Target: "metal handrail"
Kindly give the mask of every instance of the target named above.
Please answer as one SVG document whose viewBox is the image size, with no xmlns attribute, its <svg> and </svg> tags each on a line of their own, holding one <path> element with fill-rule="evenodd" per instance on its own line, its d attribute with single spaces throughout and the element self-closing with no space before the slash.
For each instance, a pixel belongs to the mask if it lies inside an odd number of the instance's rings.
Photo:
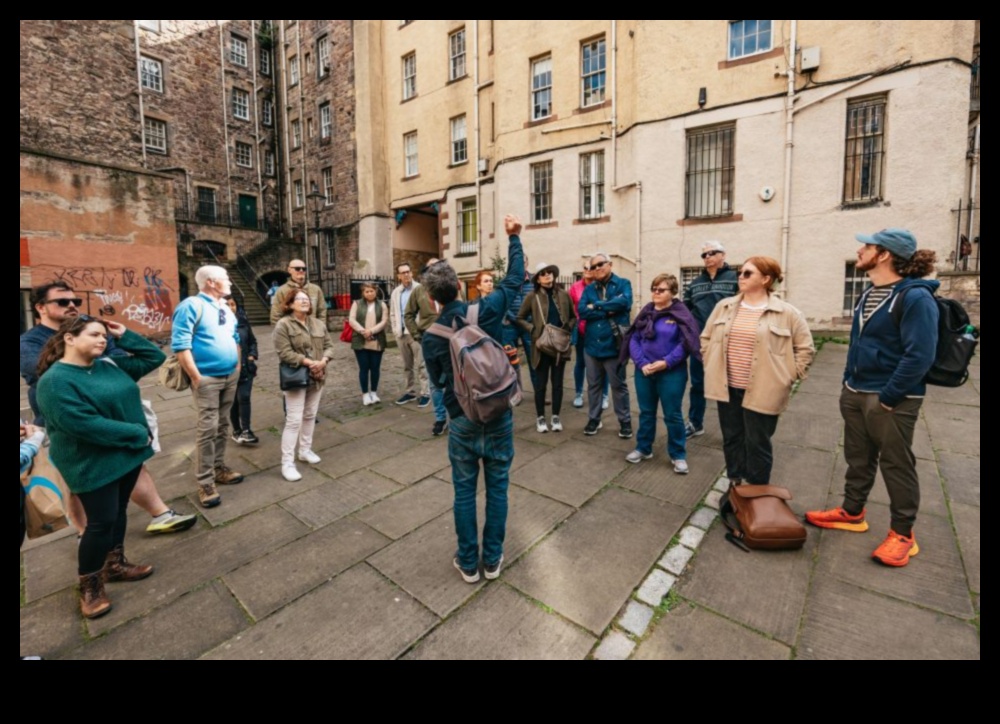
<svg viewBox="0 0 1000 724">
<path fill-rule="evenodd" d="M 261 290 L 264 284 L 261 276 L 245 256 L 237 252 L 236 268 L 251 287 L 256 295 L 266 307 L 270 307 L 270 303 L 267 296 L 266 292 Z"/>
</svg>

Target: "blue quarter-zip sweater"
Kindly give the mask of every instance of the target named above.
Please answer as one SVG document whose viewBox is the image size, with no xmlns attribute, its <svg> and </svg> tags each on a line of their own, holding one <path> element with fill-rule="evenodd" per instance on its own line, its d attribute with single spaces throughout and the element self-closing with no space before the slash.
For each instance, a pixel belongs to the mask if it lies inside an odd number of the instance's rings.
<svg viewBox="0 0 1000 724">
<path fill-rule="evenodd" d="M 630 314 L 633 304 L 633 295 L 631 283 L 627 280 L 612 274 L 605 285 L 595 282 L 586 287 L 578 307 L 578 317 L 587 322 L 585 337 L 585 348 L 586 354 L 596 359 L 607 359 L 620 357 L 620 350 L 615 343 L 610 320 L 616 321 L 624 336 L 630 325 Z"/>
<path fill-rule="evenodd" d="M 844 379 L 846 385 L 856 392 L 878 393 L 881 403 L 893 409 L 908 397 L 923 397 L 926 392 L 925 378 L 935 360 L 938 341 L 939 312 L 933 296 L 940 286 L 938 281 L 918 279 L 904 279 L 895 287 L 890 295 L 865 323 L 862 319 L 867 293 L 863 295 L 855 311 L 851 337 L 851 344 Z M 897 324 L 892 311 L 896 304 L 903 304 L 901 323 Z"/>
</svg>

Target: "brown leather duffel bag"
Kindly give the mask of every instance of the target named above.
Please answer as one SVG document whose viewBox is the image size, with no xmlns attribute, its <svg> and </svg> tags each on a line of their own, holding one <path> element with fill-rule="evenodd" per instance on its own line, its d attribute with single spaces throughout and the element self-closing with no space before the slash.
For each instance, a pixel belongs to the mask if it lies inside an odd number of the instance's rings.
<svg viewBox="0 0 1000 724">
<path fill-rule="evenodd" d="M 794 497 L 787 489 L 775 486 L 733 485 L 721 506 L 721 516 L 728 530 L 727 540 L 745 550 L 798 550 L 804 546 L 807 536 L 806 529 L 787 504 Z"/>
</svg>

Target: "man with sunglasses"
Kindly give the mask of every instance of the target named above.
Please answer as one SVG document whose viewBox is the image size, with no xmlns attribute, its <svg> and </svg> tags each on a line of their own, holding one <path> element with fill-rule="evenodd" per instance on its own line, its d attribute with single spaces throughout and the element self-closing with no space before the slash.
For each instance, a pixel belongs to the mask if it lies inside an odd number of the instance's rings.
<svg viewBox="0 0 1000 724">
<path fill-rule="evenodd" d="M 83 301 L 71 286 L 62 281 L 56 281 L 32 289 L 33 306 L 38 323 L 20 338 L 20 366 L 22 377 L 29 386 L 28 396 L 36 427 L 44 428 L 45 422 L 36 403 L 37 369 L 42 350 L 64 322 L 81 316 Z M 147 512 L 153 519 L 147 528 L 147 533 L 174 533 L 188 530 L 197 523 L 197 516 L 181 515 L 170 509 L 163 501 L 147 468 L 143 467 L 131 497 L 132 502 Z M 70 517 L 75 526 L 83 526 L 84 514 L 79 501 L 71 499 Z M 113 337 L 109 335 L 104 357 L 115 357 L 126 353 L 115 347 Z"/>
<path fill-rule="evenodd" d="M 304 261 L 294 260 L 289 263 L 287 270 L 289 274 L 289 280 L 273 294 L 270 318 L 271 325 L 275 325 L 285 314 L 285 304 L 288 299 L 293 297 L 298 291 L 302 290 L 309 296 L 312 303 L 312 315 L 326 324 L 327 318 L 327 306 L 324 294 L 321 288 L 307 281 L 307 267 Z"/>
<path fill-rule="evenodd" d="M 739 281 L 737 272 L 726 263 L 726 249 L 720 241 L 708 241 L 703 245 L 701 257 L 706 270 L 684 290 L 684 301 L 699 325 L 699 331 L 704 331 L 705 325 L 718 303 L 739 293 Z M 705 395 L 705 372 L 703 362 L 692 355 L 689 359 L 691 385 L 689 419 L 686 425 L 687 438 L 697 437 L 704 434 L 704 419 L 707 406 Z"/>
</svg>

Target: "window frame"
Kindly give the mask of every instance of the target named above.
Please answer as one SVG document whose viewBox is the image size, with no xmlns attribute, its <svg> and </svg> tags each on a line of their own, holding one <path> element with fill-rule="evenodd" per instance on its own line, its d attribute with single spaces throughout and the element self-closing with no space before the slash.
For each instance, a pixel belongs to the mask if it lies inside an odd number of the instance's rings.
<svg viewBox="0 0 1000 724">
<path fill-rule="evenodd" d="M 332 206 L 334 202 L 334 190 L 333 167 L 326 167 L 322 169 L 321 175 L 322 177 L 325 206 Z"/>
<path fill-rule="evenodd" d="M 253 169 L 253 148 L 252 144 L 247 143 L 240 141 L 235 141 L 234 156 L 236 166 L 242 168 Z M 241 163 L 241 158 L 246 161 Z"/>
<path fill-rule="evenodd" d="M 685 166 L 685 219 L 711 219 L 735 216 L 736 136 L 736 122 L 719 125 L 692 129 L 686 133 Z M 721 142 L 721 149 L 709 144 L 698 144 L 699 140 L 716 136 L 715 143 Z M 694 161 L 707 159 L 711 162 L 718 157 L 719 163 L 711 167 L 706 163 L 704 169 L 700 163 L 694 168 Z"/>
<path fill-rule="evenodd" d="M 403 135 L 404 153 L 404 178 L 409 179 L 419 176 L 419 135 L 417 131 L 413 131 Z M 410 144 L 412 140 L 413 151 L 412 156 L 410 152 Z"/>
<path fill-rule="evenodd" d="M 331 51 L 331 45 L 329 35 L 324 35 L 316 40 L 317 72 L 317 79 L 323 79 L 329 76 L 332 70 Z"/>
<path fill-rule="evenodd" d="M 304 185 L 301 179 L 293 180 L 293 202 L 296 209 L 302 209 L 305 205 Z"/>
<path fill-rule="evenodd" d="M 333 115 L 331 102 L 327 101 L 319 105 L 319 112 L 320 140 L 326 140 L 332 139 L 333 133 Z"/>
<path fill-rule="evenodd" d="M 449 56 L 449 81 L 453 82 L 461 79 L 467 77 L 467 52 L 466 31 L 465 26 L 459 29 L 450 33 L 448 38 Z M 461 48 L 460 52 L 456 52 L 456 39 L 460 39 L 461 44 Z"/>
<path fill-rule="evenodd" d="M 842 202 L 844 206 L 854 206 L 882 202 L 885 197 L 886 158 L 887 154 L 886 131 L 888 104 L 888 94 L 848 99 L 846 119 Z M 873 121 L 877 121 L 877 130 L 864 130 L 860 134 L 852 135 L 852 127 L 861 127 L 860 114 L 867 110 L 875 110 L 864 123 L 867 128 Z"/>
<path fill-rule="evenodd" d="M 293 87 L 298 85 L 300 81 L 300 68 L 298 55 L 293 55 L 289 60 L 289 87 Z"/>
<path fill-rule="evenodd" d="M 143 120 L 144 124 L 144 128 L 145 150 L 148 152 L 163 155 L 169 154 L 169 132 L 168 123 L 161 119 L 149 116 L 145 116 Z M 162 139 L 162 145 L 153 144 L 151 140 L 156 139 Z M 156 129 L 162 129 L 162 132 L 156 131 Z"/>
<path fill-rule="evenodd" d="M 270 150 L 264 150 L 264 175 L 272 177 L 276 175 L 276 154 Z"/>
<path fill-rule="evenodd" d="M 607 44 L 605 35 L 581 43 L 580 67 L 581 71 L 581 108 L 589 108 L 602 105 L 607 99 Z M 587 60 L 587 51 L 597 45 L 597 55 L 600 59 L 600 67 L 596 70 L 588 70 Z M 593 96 L 598 92 L 596 84 L 588 90 L 588 80 L 601 77 L 599 89 L 600 93 L 600 100 L 594 100 L 592 96 L 588 103 L 588 92 Z"/>
<path fill-rule="evenodd" d="M 548 224 L 554 221 L 554 162 L 549 160 L 530 165 L 531 213 L 532 225 Z M 539 214 L 546 211 L 547 209 L 547 214 Z"/>
<path fill-rule="evenodd" d="M 139 20 L 138 23 L 140 28 L 153 32 L 158 34 L 162 32 L 162 20 Z"/>
<path fill-rule="evenodd" d="M 853 316 L 862 296 L 871 285 L 871 281 L 865 272 L 857 271 L 857 260 L 849 260 L 845 262 L 844 289 L 843 301 L 844 303 L 843 316 L 848 318 Z M 850 303 L 850 308 L 846 307 Z"/>
<path fill-rule="evenodd" d="M 402 100 L 405 102 L 417 96 L 417 58 L 415 51 L 402 56 Z M 408 61 L 412 61 L 412 68 L 408 69 Z M 406 74 L 412 70 L 411 75 Z"/>
<path fill-rule="evenodd" d="M 262 124 L 267 127 L 272 127 L 274 124 L 274 110 L 275 112 L 274 101 L 270 98 L 264 98 L 262 101 L 261 118 Z"/>
<path fill-rule="evenodd" d="M 272 73 L 272 52 L 270 48 L 260 48 L 259 55 L 259 71 L 262 76 L 270 77 Z"/>
<path fill-rule="evenodd" d="M 197 221 L 205 223 L 218 223 L 218 194 L 216 188 L 204 186 L 197 186 Z M 210 203 L 210 214 L 207 210 Z"/>
<path fill-rule="evenodd" d="M 467 164 L 469 160 L 468 133 L 467 115 L 463 114 L 450 119 L 450 165 L 455 166 Z M 456 130 L 460 128 L 461 132 L 461 138 L 456 138 Z"/>
<path fill-rule="evenodd" d="M 603 150 L 599 150 L 580 154 L 580 220 L 594 220 L 604 218 L 606 214 L 606 181 L 605 154 Z M 588 202 L 593 207 L 588 214 L 587 207 Z"/>
<path fill-rule="evenodd" d="M 247 38 L 236 34 L 230 33 L 230 62 L 235 65 L 242 67 L 248 67 L 249 63 L 249 43 Z"/>
<path fill-rule="evenodd" d="M 148 90 L 156 93 L 163 94 L 165 90 L 164 65 L 162 61 L 145 55 L 140 55 L 140 67 L 141 85 L 144 90 Z M 147 64 L 152 65 L 156 67 L 156 73 L 148 72 L 146 68 Z M 156 85 L 152 85 L 147 82 L 147 78 L 157 81 Z"/>
<path fill-rule="evenodd" d="M 236 120 L 251 121 L 250 110 L 250 92 L 237 87 L 232 87 L 231 102 L 233 116 Z"/>
<path fill-rule="evenodd" d="M 755 50 L 747 52 L 745 40 L 748 36 L 743 25 L 739 39 L 743 46 L 742 51 L 734 55 L 734 31 L 736 27 L 752 21 L 745 20 L 730 20 L 727 26 L 727 57 L 729 61 L 734 61 L 752 57 L 770 52 L 774 49 L 774 20 L 760 21 L 753 21 L 757 24 L 751 36 L 755 38 Z M 768 40 L 768 47 L 760 48 L 759 37 L 766 31 Z M 766 22 L 768 26 L 767 31 L 760 30 L 760 22 Z"/>
<path fill-rule="evenodd" d="M 463 199 L 456 200 L 456 234 L 460 255 L 473 254 L 478 253 L 480 248 L 477 200 L 475 196 Z"/>
<path fill-rule="evenodd" d="M 537 121 L 545 120 L 552 117 L 554 108 L 553 97 L 553 58 L 550 54 L 531 61 L 531 94 L 530 98 L 531 108 L 531 121 Z M 540 94 L 547 94 L 548 113 L 542 115 L 538 114 Z M 544 63 L 548 63 L 548 70 L 542 73 L 537 73 L 537 66 Z M 536 85 L 536 81 L 540 78 L 544 78 L 545 74 L 549 77 L 546 85 Z"/>
<path fill-rule="evenodd" d="M 301 119 L 296 118 L 290 121 L 290 126 L 292 145 L 293 150 L 301 148 L 303 140 Z"/>
</svg>

